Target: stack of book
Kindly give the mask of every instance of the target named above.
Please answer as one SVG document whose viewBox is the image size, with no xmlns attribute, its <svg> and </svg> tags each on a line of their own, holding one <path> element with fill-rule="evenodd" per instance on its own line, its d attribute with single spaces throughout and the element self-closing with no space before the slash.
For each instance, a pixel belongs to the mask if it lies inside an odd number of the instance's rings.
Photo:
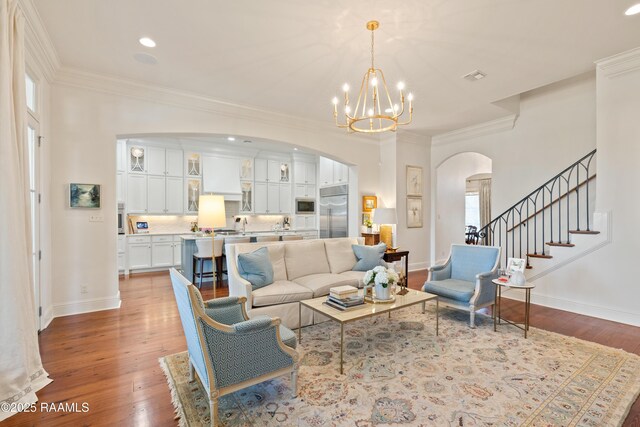
<svg viewBox="0 0 640 427">
<path fill-rule="evenodd" d="M 336 309 L 343 311 L 355 308 L 364 304 L 364 297 L 358 293 L 358 289 L 352 286 L 345 285 L 345 286 L 335 287 L 330 289 L 330 293 L 325 304 Z"/>
</svg>

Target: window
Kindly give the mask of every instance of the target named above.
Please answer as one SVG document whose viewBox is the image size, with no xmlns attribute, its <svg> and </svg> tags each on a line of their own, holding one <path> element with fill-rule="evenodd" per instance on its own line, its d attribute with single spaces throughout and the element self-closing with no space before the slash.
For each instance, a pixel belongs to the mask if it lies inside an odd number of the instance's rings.
<svg viewBox="0 0 640 427">
<path fill-rule="evenodd" d="M 465 200 L 465 225 L 467 226 L 471 225 L 480 228 L 480 218 L 479 193 L 474 192 L 472 193 L 466 193 Z"/>
<path fill-rule="evenodd" d="M 32 113 L 36 113 L 37 103 L 36 84 L 33 78 L 30 77 L 28 73 L 25 76 L 26 99 L 26 103 L 28 108 Z"/>
</svg>

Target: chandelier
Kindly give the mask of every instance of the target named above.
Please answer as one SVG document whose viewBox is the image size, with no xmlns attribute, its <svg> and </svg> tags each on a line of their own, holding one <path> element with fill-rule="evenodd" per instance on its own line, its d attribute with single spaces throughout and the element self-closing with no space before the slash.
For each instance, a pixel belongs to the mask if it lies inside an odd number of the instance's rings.
<svg viewBox="0 0 640 427">
<path fill-rule="evenodd" d="M 374 32 L 380 25 L 378 21 L 369 21 L 366 25 L 367 29 L 371 31 L 371 65 L 362 79 L 360 90 L 355 107 L 350 104 L 349 93 L 349 85 L 345 83 L 342 88 L 344 92 L 344 106 L 342 110 L 346 121 L 341 124 L 338 117 L 338 108 L 340 103 L 337 97 L 333 97 L 335 123 L 339 128 L 347 128 L 351 131 L 367 133 L 379 133 L 387 131 L 395 131 L 399 125 L 406 125 L 411 122 L 413 110 L 412 103 L 413 97 L 411 93 L 407 95 L 409 115 L 408 120 L 404 122 L 399 121 L 405 110 L 404 83 L 400 82 L 396 85 L 399 92 L 399 103 L 394 103 L 389 92 L 384 75 L 381 69 L 374 67 Z"/>
</svg>

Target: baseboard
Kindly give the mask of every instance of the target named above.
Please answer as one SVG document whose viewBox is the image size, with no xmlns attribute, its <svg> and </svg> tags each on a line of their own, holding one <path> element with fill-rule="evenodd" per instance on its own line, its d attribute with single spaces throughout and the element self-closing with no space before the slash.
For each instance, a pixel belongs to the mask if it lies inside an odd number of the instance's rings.
<svg viewBox="0 0 640 427">
<path fill-rule="evenodd" d="M 411 263 L 410 262 L 408 267 L 410 272 L 413 271 L 425 270 L 428 268 L 429 264 L 429 263 L 425 261 L 426 262 Z"/>
<path fill-rule="evenodd" d="M 53 317 L 61 317 L 71 315 L 107 310 L 120 308 L 121 302 L 119 290 L 118 293 L 113 297 L 87 300 L 77 301 L 61 304 L 53 305 Z"/>
<path fill-rule="evenodd" d="M 41 331 L 47 328 L 53 319 L 54 318 L 52 305 L 43 310 L 42 316 L 40 320 L 40 329 Z"/>
<path fill-rule="evenodd" d="M 532 291 L 531 296 L 531 302 L 533 304 L 598 318 L 626 324 L 634 326 L 640 326 L 640 314 L 599 306 L 592 305 L 564 299 L 537 294 Z M 513 290 L 517 292 L 508 292 L 509 296 L 503 294 L 503 298 L 520 301 L 524 301 L 524 291 Z"/>
</svg>

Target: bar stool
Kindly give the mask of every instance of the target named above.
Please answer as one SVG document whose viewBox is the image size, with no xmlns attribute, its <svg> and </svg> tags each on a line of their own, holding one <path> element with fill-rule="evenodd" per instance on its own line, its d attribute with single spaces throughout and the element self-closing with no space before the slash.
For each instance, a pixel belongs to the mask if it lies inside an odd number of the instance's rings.
<svg viewBox="0 0 640 427">
<path fill-rule="evenodd" d="M 213 287 L 215 299 L 216 285 L 222 283 L 222 251 L 224 240 L 223 238 L 200 238 L 196 240 L 197 251 L 193 256 L 193 275 L 192 282 L 194 285 L 198 279 L 198 287 L 200 290 L 204 277 L 215 277 Z M 205 272 L 204 269 L 205 261 L 212 261 L 212 270 L 209 272 Z M 215 270 L 213 263 L 214 258 L 215 260 Z"/>
<path fill-rule="evenodd" d="M 271 242 L 278 241 L 280 240 L 280 236 L 272 235 L 270 236 L 257 236 L 256 238 L 256 242 Z"/>
</svg>

